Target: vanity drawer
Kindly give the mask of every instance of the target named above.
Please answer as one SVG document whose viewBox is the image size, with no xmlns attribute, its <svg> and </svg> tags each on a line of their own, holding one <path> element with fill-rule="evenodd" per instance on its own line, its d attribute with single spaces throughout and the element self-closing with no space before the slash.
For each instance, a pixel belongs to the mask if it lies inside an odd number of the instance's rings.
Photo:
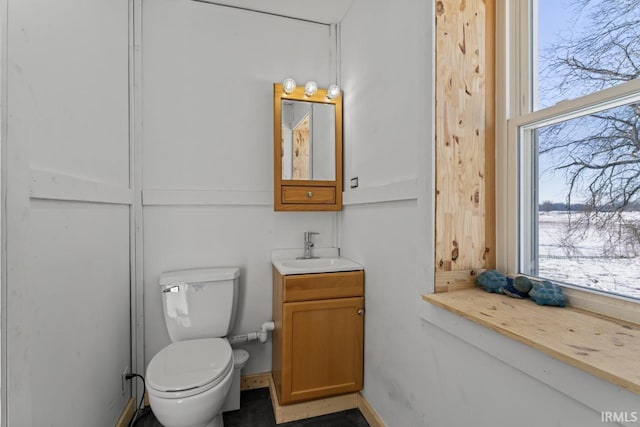
<svg viewBox="0 0 640 427">
<path fill-rule="evenodd" d="M 282 186 L 282 203 L 305 203 L 328 204 L 333 204 L 336 202 L 335 187 L 329 186 L 325 187 L 315 186 Z"/>
<path fill-rule="evenodd" d="M 324 273 L 283 276 L 283 302 L 303 301 L 364 296 L 364 271 L 351 271 L 347 272 Z"/>
</svg>

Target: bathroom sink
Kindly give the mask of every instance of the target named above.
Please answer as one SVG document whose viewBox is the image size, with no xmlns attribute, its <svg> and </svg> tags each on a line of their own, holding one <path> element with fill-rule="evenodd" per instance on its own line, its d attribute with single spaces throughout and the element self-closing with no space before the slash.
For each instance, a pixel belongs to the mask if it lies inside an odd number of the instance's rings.
<svg viewBox="0 0 640 427">
<path fill-rule="evenodd" d="M 333 272 L 348 271 L 363 270 L 363 266 L 348 259 L 343 257 L 325 257 L 321 258 L 299 259 L 283 259 L 273 260 L 273 264 L 282 275 L 301 274 L 316 273 Z"/>
</svg>

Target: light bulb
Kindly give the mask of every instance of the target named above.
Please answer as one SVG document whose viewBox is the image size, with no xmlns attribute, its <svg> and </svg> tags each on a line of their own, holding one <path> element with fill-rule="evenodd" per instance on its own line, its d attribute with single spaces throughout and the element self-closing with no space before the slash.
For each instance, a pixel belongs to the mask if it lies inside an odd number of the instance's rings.
<svg viewBox="0 0 640 427">
<path fill-rule="evenodd" d="M 325 96 L 329 99 L 333 99 L 339 96 L 340 96 L 341 91 L 338 85 L 333 84 L 332 83 L 327 90 L 327 95 Z"/>
<path fill-rule="evenodd" d="M 290 94 L 294 91 L 296 87 L 296 83 L 294 79 L 290 78 L 287 78 L 282 82 L 283 90 L 286 94 Z"/>
<path fill-rule="evenodd" d="M 306 96 L 312 96 L 316 94 L 318 87 L 316 82 L 312 81 L 308 81 L 305 85 L 305 87 L 304 92 Z"/>
</svg>

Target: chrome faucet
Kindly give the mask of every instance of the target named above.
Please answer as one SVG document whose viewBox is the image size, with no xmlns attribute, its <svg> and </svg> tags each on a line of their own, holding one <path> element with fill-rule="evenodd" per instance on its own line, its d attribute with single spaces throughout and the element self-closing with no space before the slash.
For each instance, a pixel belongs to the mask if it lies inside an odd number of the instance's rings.
<svg viewBox="0 0 640 427">
<path fill-rule="evenodd" d="M 304 232 L 304 254 L 302 258 L 304 259 L 308 259 L 313 258 L 311 249 L 314 247 L 313 236 L 320 234 L 317 232 L 306 231 L 308 232 Z"/>
</svg>

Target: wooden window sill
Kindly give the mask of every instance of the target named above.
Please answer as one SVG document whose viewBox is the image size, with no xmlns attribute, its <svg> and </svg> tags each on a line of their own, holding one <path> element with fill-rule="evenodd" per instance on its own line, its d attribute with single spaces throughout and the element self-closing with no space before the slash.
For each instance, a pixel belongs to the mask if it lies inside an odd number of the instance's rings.
<svg viewBox="0 0 640 427">
<path fill-rule="evenodd" d="M 423 300 L 475 322 L 560 360 L 637 394 L 640 394 L 640 371 L 637 358 L 640 353 L 640 325 L 633 323 L 606 317 L 569 307 L 564 308 L 539 306 L 530 300 L 519 300 L 502 295 L 490 294 L 478 288 L 443 293 L 423 295 Z"/>
</svg>

